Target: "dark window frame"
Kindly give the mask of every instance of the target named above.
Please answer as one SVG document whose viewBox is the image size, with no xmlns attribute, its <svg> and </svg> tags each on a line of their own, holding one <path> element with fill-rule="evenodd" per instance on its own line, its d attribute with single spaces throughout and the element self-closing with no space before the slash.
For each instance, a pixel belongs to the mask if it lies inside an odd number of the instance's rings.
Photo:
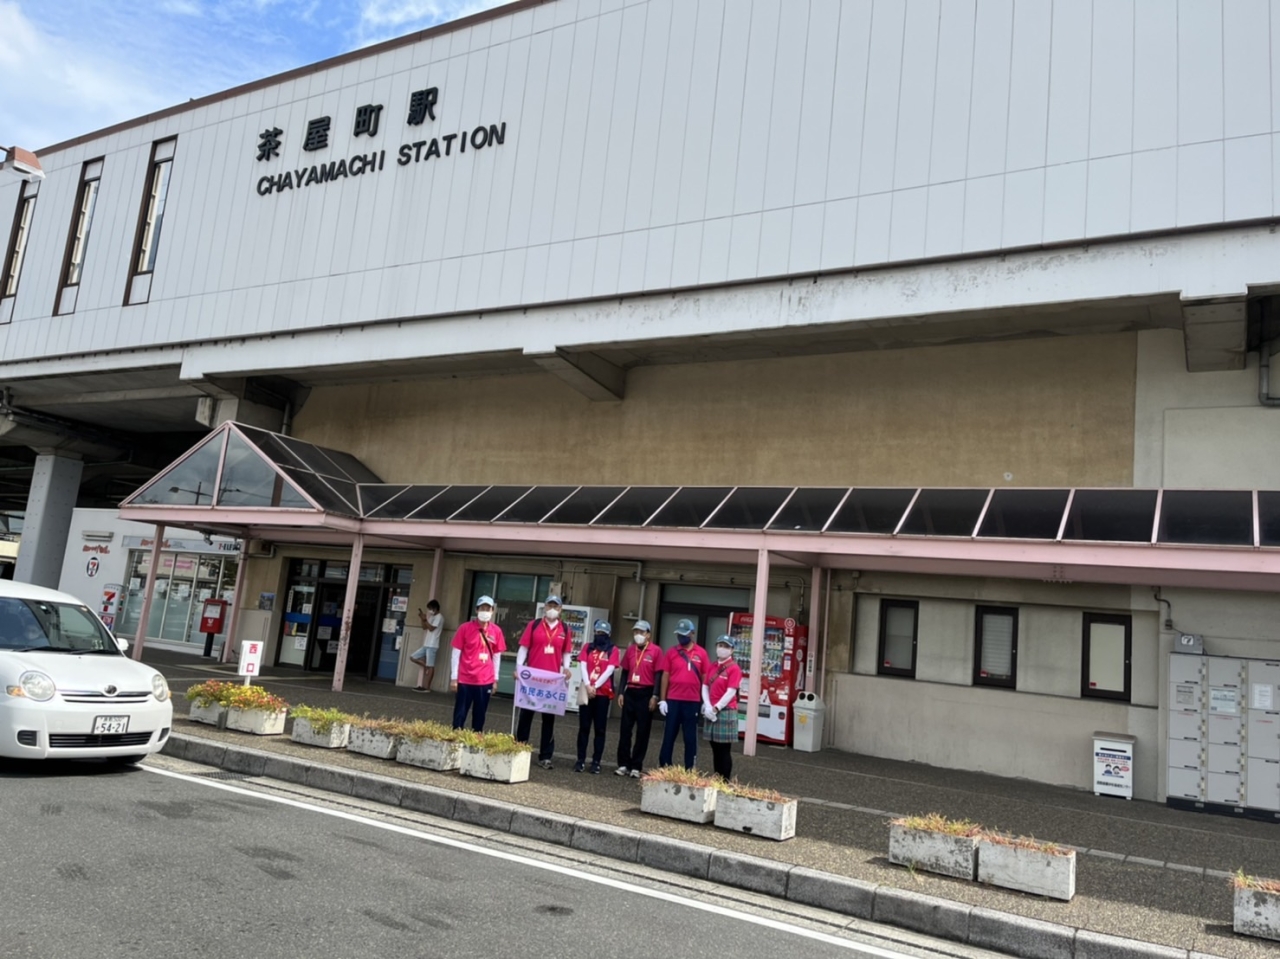
<svg viewBox="0 0 1280 959">
<path fill-rule="evenodd" d="M 89 224 L 89 235 L 84 237 L 79 268 L 79 274 L 74 282 L 69 281 L 69 274 L 72 264 L 72 256 L 76 241 L 77 228 L 81 217 L 86 193 L 91 183 L 96 183 L 101 188 L 102 169 L 93 177 L 87 176 L 89 169 L 96 164 L 102 164 L 105 170 L 105 155 L 83 161 L 80 178 L 68 231 L 53 313 L 60 316 L 59 307 L 63 291 L 70 287 L 78 287 L 83 277 L 83 270 L 87 256 L 87 245 L 92 229 L 92 218 Z M 94 214 L 96 218 L 96 208 L 97 198 L 95 198 Z"/>
<path fill-rule="evenodd" d="M 176 153 L 176 144 L 177 136 L 157 140 L 152 144 L 145 176 L 129 267 L 128 281 L 125 286 L 124 305 L 129 306 L 132 284 L 135 277 L 155 274 L 155 265 L 145 270 L 140 265 L 144 236 L 148 223 L 148 214 L 157 176 L 162 166 L 167 164 L 170 168 L 169 173 L 170 178 L 165 188 L 165 204 L 167 208 L 167 193 L 172 184 L 173 159 Z M 168 144 L 173 144 L 174 148 L 167 157 L 157 160 L 157 151 Z M 152 239 L 152 248 L 159 242 L 159 235 Z"/>
<path fill-rule="evenodd" d="M 918 661 L 919 617 L 919 601 L 912 600 L 881 598 L 879 610 L 879 634 L 877 664 L 877 675 L 901 677 L 915 679 Z M 887 636 L 888 610 L 894 608 L 911 609 L 913 617 L 911 666 L 907 669 L 885 665 L 885 651 Z"/>
<path fill-rule="evenodd" d="M 975 609 L 975 638 L 973 668 L 973 686 L 1017 690 L 1019 622 L 1019 609 L 1015 607 L 1007 607 L 987 605 L 977 605 Z M 983 615 L 1009 615 L 1012 619 L 1011 674 L 1007 679 L 982 675 Z"/>
<path fill-rule="evenodd" d="M 38 196 L 39 186 L 25 180 L 20 187 L 8 242 L 0 270 L 0 299 L 15 298 L 20 285 L 25 259 L 25 253 L 30 241 L 30 230 L 34 217 L 34 210 Z M 24 214 L 29 206 L 32 211 L 27 221 L 27 229 L 23 245 L 23 257 L 13 278 L 13 292 L 7 292 L 14 257 L 17 251 L 19 234 Z"/>
<path fill-rule="evenodd" d="M 1082 617 L 1082 644 L 1081 697 L 1126 702 L 1132 702 L 1132 616 L 1128 614 L 1100 613 L 1085 611 Z M 1090 641 L 1091 627 L 1095 624 L 1122 625 L 1125 629 L 1124 670 L 1124 687 L 1122 691 L 1097 689 L 1089 686 L 1090 660 L 1091 645 Z"/>
</svg>

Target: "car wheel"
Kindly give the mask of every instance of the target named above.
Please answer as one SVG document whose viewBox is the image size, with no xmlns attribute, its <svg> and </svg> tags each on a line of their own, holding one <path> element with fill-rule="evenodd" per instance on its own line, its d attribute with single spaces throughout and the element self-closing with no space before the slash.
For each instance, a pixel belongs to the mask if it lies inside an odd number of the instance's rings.
<svg viewBox="0 0 1280 959">
<path fill-rule="evenodd" d="M 131 755 L 107 757 L 106 761 L 109 766 L 118 767 L 126 767 L 135 765 L 146 759 L 146 754 L 141 754 L 137 755 Z"/>
</svg>

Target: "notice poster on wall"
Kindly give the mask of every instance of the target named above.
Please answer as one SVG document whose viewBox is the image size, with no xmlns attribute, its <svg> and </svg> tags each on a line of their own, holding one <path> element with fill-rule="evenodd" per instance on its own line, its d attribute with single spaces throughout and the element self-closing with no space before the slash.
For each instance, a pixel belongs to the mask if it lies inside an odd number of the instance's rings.
<svg viewBox="0 0 1280 959">
<path fill-rule="evenodd" d="M 1272 710 L 1274 701 L 1272 684 L 1254 683 L 1251 686 L 1251 708 L 1261 710 Z"/>
<path fill-rule="evenodd" d="M 1111 795 L 1131 800 L 1133 792 L 1133 772 L 1134 738 L 1095 733 L 1093 742 L 1094 764 L 1094 795 Z"/>
<path fill-rule="evenodd" d="M 327 644 L 326 650 L 328 654 L 337 654 L 339 650 L 339 640 L 330 640 Z"/>
<path fill-rule="evenodd" d="M 408 596 L 393 596 L 391 600 L 391 611 L 397 613 L 407 612 L 408 608 Z"/>
<path fill-rule="evenodd" d="M 1198 705 L 1197 700 L 1198 699 L 1199 687 L 1193 684 L 1181 683 L 1175 684 L 1175 706 L 1178 708 L 1193 708 Z"/>
<path fill-rule="evenodd" d="M 305 651 L 307 646 L 307 638 L 305 634 L 301 635 L 295 636 L 293 645 L 295 650 Z"/>
<path fill-rule="evenodd" d="M 317 630 L 317 639 L 321 641 L 325 641 L 330 639 L 332 635 L 332 627 L 328 626 L 320 626 Z"/>
</svg>

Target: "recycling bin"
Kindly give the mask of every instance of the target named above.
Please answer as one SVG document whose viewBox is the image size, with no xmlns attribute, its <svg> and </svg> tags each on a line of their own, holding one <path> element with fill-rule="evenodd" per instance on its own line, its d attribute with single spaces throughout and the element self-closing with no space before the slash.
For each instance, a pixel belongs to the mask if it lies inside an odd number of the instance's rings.
<svg viewBox="0 0 1280 959">
<path fill-rule="evenodd" d="M 794 719 L 793 738 L 793 748 L 798 751 L 809 752 L 818 752 L 822 748 L 825 706 L 815 693 L 803 692 L 798 695 L 793 708 Z"/>
</svg>

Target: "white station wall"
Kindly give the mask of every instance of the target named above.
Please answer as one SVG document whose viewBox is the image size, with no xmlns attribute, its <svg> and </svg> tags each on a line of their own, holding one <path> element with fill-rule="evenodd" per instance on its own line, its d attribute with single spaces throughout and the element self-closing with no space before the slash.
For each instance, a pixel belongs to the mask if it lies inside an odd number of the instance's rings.
<svg viewBox="0 0 1280 959">
<path fill-rule="evenodd" d="M 1280 129 L 1280 72 L 1270 68 L 1280 29 L 1279 0 L 625 0 L 556 0 L 127 129 L 42 156 L 49 177 L 41 190 L 13 323 L 0 330 L 0 358 L 8 360 L 719 283 L 1267 217 L 1277 214 L 1275 133 Z M 121 307 L 151 143 L 178 135 L 169 202 L 149 304 Z M 81 163 L 102 155 L 106 165 L 76 314 L 51 319 Z M 388 152 L 380 172 L 260 196 L 259 178 L 376 150 Z M 399 145 L 504 122 L 504 144 L 399 167 Z M 434 123 L 405 125 L 410 92 L 433 86 L 441 92 Z M 309 154 L 301 149 L 308 119 L 332 116 L 331 148 Z M 351 136 L 357 105 L 384 104 L 376 138 Z M 258 134 L 275 126 L 284 131 L 279 159 L 257 161 Z M 17 186 L 0 187 L 0 224 L 16 202 Z"/>
</svg>

